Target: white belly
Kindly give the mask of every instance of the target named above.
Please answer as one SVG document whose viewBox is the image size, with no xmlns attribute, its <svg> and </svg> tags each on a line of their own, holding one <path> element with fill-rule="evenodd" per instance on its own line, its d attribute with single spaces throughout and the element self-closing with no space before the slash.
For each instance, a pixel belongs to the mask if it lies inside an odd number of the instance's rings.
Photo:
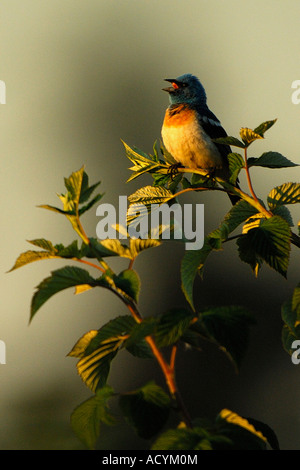
<svg viewBox="0 0 300 470">
<path fill-rule="evenodd" d="M 222 161 L 221 156 L 217 148 L 211 140 L 211 139 L 207 137 L 201 126 L 197 123 L 186 122 L 188 123 L 176 127 L 174 126 L 163 126 L 162 131 L 162 138 L 166 148 L 177 162 L 181 163 L 184 167 L 191 168 L 200 168 L 204 169 L 217 168 L 222 168 Z"/>
</svg>

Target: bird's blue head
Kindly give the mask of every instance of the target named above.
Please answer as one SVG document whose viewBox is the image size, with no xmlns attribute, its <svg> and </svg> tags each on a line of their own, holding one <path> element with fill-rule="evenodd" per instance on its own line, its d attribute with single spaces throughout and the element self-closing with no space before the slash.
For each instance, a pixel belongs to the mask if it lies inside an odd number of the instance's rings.
<svg viewBox="0 0 300 470">
<path fill-rule="evenodd" d="M 171 105 L 176 104 L 186 103 L 192 105 L 206 105 L 206 94 L 204 88 L 197 77 L 191 74 L 185 74 L 180 76 L 175 79 L 164 79 L 172 84 L 172 86 L 162 90 L 169 92 L 169 100 Z"/>
</svg>

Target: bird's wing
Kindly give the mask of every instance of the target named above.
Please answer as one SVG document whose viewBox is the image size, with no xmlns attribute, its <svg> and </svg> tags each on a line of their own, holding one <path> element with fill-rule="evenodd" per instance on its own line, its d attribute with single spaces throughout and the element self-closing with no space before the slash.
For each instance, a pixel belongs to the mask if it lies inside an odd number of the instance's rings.
<svg viewBox="0 0 300 470">
<path fill-rule="evenodd" d="M 214 114 L 207 108 L 205 109 L 201 109 L 197 110 L 198 119 L 202 127 L 205 132 L 211 139 L 215 139 L 223 137 L 227 137 L 227 134 L 220 122 Z M 228 153 L 231 153 L 231 148 L 227 145 L 223 145 L 215 143 L 222 157 L 227 161 L 227 157 Z"/>
</svg>

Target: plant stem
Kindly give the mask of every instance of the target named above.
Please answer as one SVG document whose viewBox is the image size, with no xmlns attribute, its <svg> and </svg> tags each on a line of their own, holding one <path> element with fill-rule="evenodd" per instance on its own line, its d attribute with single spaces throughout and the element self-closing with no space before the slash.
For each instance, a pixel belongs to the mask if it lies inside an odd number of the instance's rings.
<svg viewBox="0 0 300 470">
<path fill-rule="evenodd" d="M 97 265 L 93 263 L 82 259 L 76 258 L 71 258 L 75 261 L 77 261 L 88 265 L 99 270 L 104 273 L 105 271 L 105 269 L 100 266 Z"/>
<path fill-rule="evenodd" d="M 226 181 L 217 177 L 216 176 L 215 180 L 224 186 L 224 188 L 209 188 L 205 187 L 193 188 L 187 188 L 176 193 L 173 197 L 176 197 L 182 194 L 190 191 L 201 190 L 214 190 L 221 191 L 234 194 L 239 196 L 266 216 L 266 218 L 270 218 L 274 215 L 266 209 L 260 202 L 257 197 L 252 197 L 240 189 L 232 185 Z M 194 173 L 202 175 L 205 175 L 205 171 L 196 169 L 182 168 L 178 168 L 178 172 L 189 173 Z M 250 181 L 251 184 L 251 178 Z"/>
<path fill-rule="evenodd" d="M 182 417 L 187 427 L 192 428 L 191 420 L 183 401 L 179 392 L 177 386 L 175 379 L 175 374 L 174 365 L 176 350 L 174 346 L 172 353 L 171 360 L 169 365 L 163 356 L 163 355 L 157 346 L 154 339 L 150 335 L 145 337 L 145 341 L 147 342 L 151 349 L 153 354 L 157 361 L 162 371 L 166 381 L 166 384 L 172 397 L 176 402 L 179 410 L 180 410 Z M 128 303 L 126 299 L 122 299 L 125 304 L 134 318 L 138 323 L 142 323 L 142 318 L 135 305 Z"/>
</svg>

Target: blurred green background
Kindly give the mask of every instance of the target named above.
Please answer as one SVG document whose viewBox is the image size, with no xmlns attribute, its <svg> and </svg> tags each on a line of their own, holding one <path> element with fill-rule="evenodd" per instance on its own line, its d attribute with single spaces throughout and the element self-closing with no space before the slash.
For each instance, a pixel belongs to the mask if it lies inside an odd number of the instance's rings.
<svg viewBox="0 0 300 470">
<path fill-rule="evenodd" d="M 0 449 L 75 449 L 81 447 L 70 428 L 69 416 L 73 408 L 91 395 L 77 375 L 74 359 L 66 357 L 76 340 L 86 331 L 97 328 L 118 314 L 126 313 L 124 307 L 107 292 L 93 290 L 75 298 L 72 291 L 66 291 L 52 298 L 28 326 L 30 302 L 35 286 L 54 269 L 66 264 L 59 261 L 44 261 L 7 274 L 19 254 L 30 247 L 25 240 L 44 237 L 56 243 L 70 243 L 75 237 L 65 218 L 35 207 L 45 203 L 58 205 L 57 193 L 64 191 L 63 178 L 84 164 L 92 182 L 101 180 L 106 202 L 117 204 L 119 195 L 128 195 L 149 181 L 148 177 L 127 184 L 129 162 L 125 156 L 120 139 L 149 152 L 160 131 L 167 100 L 163 79 L 189 73 L 197 74 L 206 89 L 209 105 L 230 135 L 237 135 L 241 126 L 254 127 L 266 120 L 278 118 L 278 122 L 266 135 L 266 139 L 253 145 L 250 156 L 259 156 L 263 151 L 275 150 L 300 164 L 300 105 L 291 104 L 292 82 L 300 78 L 300 58 L 299 1 L 172 0 L 2 0 L 0 7 L 0 36 L 1 46 L 0 79 L 6 82 L 8 103 L 1 106 L 1 297 L 0 338 L 7 346 L 7 364 L 0 367 Z M 212 255 L 207 265 L 203 282 L 196 283 L 198 305 L 242 303 L 255 314 L 257 325 L 251 330 L 251 340 L 241 372 L 237 375 L 222 353 L 208 347 L 200 354 L 182 352 L 178 361 L 178 382 L 187 405 L 193 415 L 212 418 L 224 407 L 267 423 L 275 430 L 283 449 L 299 449 L 300 413 L 298 406 L 300 370 L 282 349 L 280 307 L 299 281 L 299 250 L 292 249 L 288 281 L 265 267 L 257 280 L 239 260 L 235 244 L 228 245 L 223 252 Z M 183 252 L 181 246 L 169 244 L 142 255 L 136 265 L 142 280 L 141 309 L 145 315 L 159 313 L 184 301 L 180 288 L 179 266 Z M 135 360 L 124 351 L 112 365 L 110 384 L 120 391 L 130 390 L 153 378 L 162 383 L 159 368 Z M 290 181 L 300 181 L 300 169 L 271 170 L 258 168 L 252 171 L 256 192 L 264 198 L 275 185 Z M 123 425 L 105 431 L 99 446 L 103 449 L 143 449 L 147 444 Z M 205 204 L 205 232 L 215 227 L 229 207 L 228 197 L 208 192 L 197 199 Z M 96 218 L 94 210 L 83 219 L 89 236 L 95 236 Z M 295 224 L 299 219 L 298 207 L 292 209 Z"/>
</svg>

